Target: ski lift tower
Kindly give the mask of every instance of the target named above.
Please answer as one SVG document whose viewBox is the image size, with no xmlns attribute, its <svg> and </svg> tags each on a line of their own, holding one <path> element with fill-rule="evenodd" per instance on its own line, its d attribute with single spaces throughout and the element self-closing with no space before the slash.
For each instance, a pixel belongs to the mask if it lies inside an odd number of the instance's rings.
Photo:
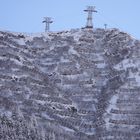
<svg viewBox="0 0 140 140">
<path fill-rule="evenodd" d="M 92 17 L 92 13 L 94 12 L 98 12 L 95 10 L 95 6 L 87 6 L 87 9 L 83 11 L 88 12 L 87 22 L 86 27 L 87 28 L 93 28 Z"/>
<path fill-rule="evenodd" d="M 50 30 L 50 24 L 53 23 L 53 22 L 50 17 L 44 17 L 43 23 L 46 23 L 45 32 L 49 32 Z"/>
</svg>

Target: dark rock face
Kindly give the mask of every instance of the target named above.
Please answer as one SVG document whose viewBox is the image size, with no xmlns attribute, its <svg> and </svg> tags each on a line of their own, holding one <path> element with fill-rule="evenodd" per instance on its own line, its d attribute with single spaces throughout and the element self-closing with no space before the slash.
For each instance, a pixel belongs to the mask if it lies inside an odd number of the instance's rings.
<svg viewBox="0 0 140 140">
<path fill-rule="evenodd" d="M 0 32 L 0 139 L 3 140 L 136 140 L 140 139 L 140 55 L 140 41 L 133 39 L 127 34 L 115 29 L 110 30 L 96 29 L 95 31 L 84 29 L 79 29 L 70 31 L 35 35 L 28 35 L 16 33 Z"/>
</svg>

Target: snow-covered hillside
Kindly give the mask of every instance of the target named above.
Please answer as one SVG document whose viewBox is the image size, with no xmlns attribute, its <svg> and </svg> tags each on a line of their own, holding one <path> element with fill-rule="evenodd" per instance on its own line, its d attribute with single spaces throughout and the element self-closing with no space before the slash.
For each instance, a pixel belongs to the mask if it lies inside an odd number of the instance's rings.
<svg viewBox="0 0 140 140">
<path fill-rule="evenodd" d="M 117 29 L 98 29 L 94 30 L 82 29 L 75 29 L 68 31 L 44 33 L 29 35 L 20 33 L 0 32 L 0 139 L 3 140 L 121 140 L 133 140 L 140 139 L 140 41 L 136 40 L 126 33 L 122 32 Z"/>
</svg>

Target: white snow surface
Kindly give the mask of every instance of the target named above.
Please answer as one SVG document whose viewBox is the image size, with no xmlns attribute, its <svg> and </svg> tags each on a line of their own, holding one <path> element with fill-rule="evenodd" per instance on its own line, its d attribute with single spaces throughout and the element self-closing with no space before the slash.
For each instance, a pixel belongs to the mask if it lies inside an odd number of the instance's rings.
<svg viewBox="0 0 140 140">
<path fill-rule="evenodd" d="M 97 29 L 93 30 L 89 29 L 73 29 L 69 31 L 55 32 L 33 34 L 4 32 L 0 34 L 2 38 L 0 48 L 0 93 L 0 115 L 3 115 L 3 111 L 8 117 L 12 116 L 12 111 L 29 117 L 35 116 L 36 121 L 45 133 L 45 128 L 50 131 L 47 133 L 50 139 L 56 137 L 53 135 L 57 134 L 57 140 L 60 140 L 68 138 L 73 139 L 90 140 L 88 136 L 94 135 L 96 138 L 96 132 L 98 135 L 98 125 L 106 131 L 111 130 L 113 125 L 118 131 L 119 129 L 117 123 L 111 123 L 110 120 L 121 120 L 123 117 L 126 120 L 131 119 L 128 113 L 116 116 L 111 113 L 111 109 L 118 110 L 126 106 L 127 102 L 134 107 L 136 107 L 129 111 L 137 111 L 135 108 L 139 106 L 132 105 L 130 102 L 136 101 L 140 98 L 137 92 L 140 85 L 140 69 L 139 54 L 135 59 L 134 55 L 137 50 L 131 49 L 135 42 L 130 36 L 115 29 Z M 121 91 L 128 96 L 120 96 L 119 89 L 124 88 L 131 91 L 131 94 Z M 120 57 L 122 49 L 127 49 L 130 54 L 124 54 L 124 57 Z M 129 126 L 125 131 L 131 134 L 132 125 Z M 105 50 L 112 54 L 112 52 L 117 51 L 114 56 L 106 54 Z M 132 96 L 133 92 L 139 97 L 136 98 Z M 65 130 L 63 133 L 55 127 Z M 133 82 L 135 81 L 129 82 L 135 78 L 136 83 Z M 125 127 L 122 123 L 119 127 Z M 12 132 L 11 127 L 7 130 Z M 104 119 L 105 123 L 100 124 Z M 78 135 L 82 134 L 83 139 Z M 124 128 L 120 130 L 124 133 Z M 119 104 L 117 101 L 124 102 Z M 91 125 L 88 124 L 92 121 Z M 84 125 L 78 125 L 80 124 L 86 124 Z"/>
</svg>

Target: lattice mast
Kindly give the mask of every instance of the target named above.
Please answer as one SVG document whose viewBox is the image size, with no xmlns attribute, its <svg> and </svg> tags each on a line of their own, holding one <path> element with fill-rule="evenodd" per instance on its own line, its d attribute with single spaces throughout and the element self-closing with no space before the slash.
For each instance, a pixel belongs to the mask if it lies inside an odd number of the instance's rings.
<svg viewBox="0 0 140 140">
<path fill-rule="evenodd" d="M 44 17 L 43 23 L 47 24 L 46 25 L 45 28 L 45 32 L 49 32 L 50 30 L 50 24 L 53 23 L 53 22 L 50 17 Z"/>
<path fill-rule="evenodd" d="M 98 12 L 95 10 L 95 6 L 87 6 L 87 9 L 83 11 L 88 12 L 87 22 L 86 27 L 87 28 L 93 28 L 92 15 L 93 12 Z"/>
</svg>

